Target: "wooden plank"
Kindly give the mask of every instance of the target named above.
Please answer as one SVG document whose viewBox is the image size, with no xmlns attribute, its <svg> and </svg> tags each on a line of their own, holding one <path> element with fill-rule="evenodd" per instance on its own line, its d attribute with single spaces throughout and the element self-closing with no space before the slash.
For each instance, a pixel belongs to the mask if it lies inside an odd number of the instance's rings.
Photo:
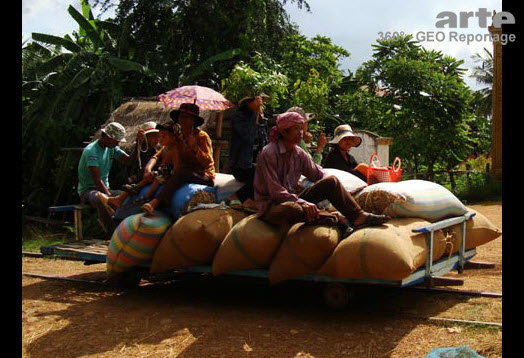
<svg viewBox="0 0 524 358">
<path fill-rule="evenodd" d="M 427 319 L 431 321 L 449 322 L 458 323 L 468 324 L 483 325 L 487 325 L 494 326 L 502 328 L 502 323 L 490 322 L 477 321 L 465 320 L 455 319 L 436 317 L 428 317 Z"/>
<path fill-rule="evenodd" d="M 496 265 L 495 264 L 490 262 L 476 261 L 469 261 L 465 263 L 464 268 L 469 269 L 482 269 L 495 268 Z"/>
<path fill-rule="evenodd" d="M 431 276 L 430 278 L 426 280 L 425 285 L 430 286 L 428 287 L 441 286 L 463 286 L 464 282 L 464 280 L 460 278 L 441 277 Z"/>
</svg>

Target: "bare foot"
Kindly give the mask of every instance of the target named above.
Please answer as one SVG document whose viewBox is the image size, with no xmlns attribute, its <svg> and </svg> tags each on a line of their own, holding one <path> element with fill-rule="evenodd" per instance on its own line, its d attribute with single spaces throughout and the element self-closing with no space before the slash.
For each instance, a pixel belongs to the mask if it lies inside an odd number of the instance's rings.
<svg viewBox="0 0 524 358">
<path fill-rule="evenodd" d="M 149 202 L 143 205 L 142 205 L 141 209 L 148 215 L 153 215 L 154 210 L 155 210 L 159 203 L 160 202 L 156 199 L 154 199 Z"/>
<path fill-rule="evenodd" d="M 117 209 L 120 208 L 124 199 L 119 196 L 115 197 L 109 197 L 107 201 L 108 204 L 112 207 Z"/>
</svg>

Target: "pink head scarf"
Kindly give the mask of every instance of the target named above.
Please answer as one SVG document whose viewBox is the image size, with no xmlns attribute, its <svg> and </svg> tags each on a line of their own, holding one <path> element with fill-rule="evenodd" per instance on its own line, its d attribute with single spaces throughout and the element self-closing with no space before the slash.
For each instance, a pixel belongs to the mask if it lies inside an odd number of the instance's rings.
<svg viewBox="0 0 524 358">
<path fill-rule="evenodd" d="M 297 124 L 301 124 L 303 125 L 305 121 L 303 116 L 295 112 L 285 112 L 285 113 L 278 115 L 276 121 L 276 126 L 272 127 L 270 132 L 269 139 L 272 142 L 276 142 L 278 139 L 278 133 L 285 129 L 289 128 Z"/>
</svg>

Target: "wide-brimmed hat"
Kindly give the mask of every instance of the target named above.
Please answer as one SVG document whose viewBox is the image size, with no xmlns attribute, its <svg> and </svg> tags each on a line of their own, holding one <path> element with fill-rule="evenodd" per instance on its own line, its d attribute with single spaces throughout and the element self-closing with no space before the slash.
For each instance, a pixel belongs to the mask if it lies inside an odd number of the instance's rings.
<svg viewBox="0 0 524 358">
<path fill-rule="evenodd" d="M 155 129 L 158 131 L 162 130 L 167 131 L 173 132 L 173 128 L 174 122 L 170 120 L 168 120 L 161 124 L 160 123 L 156 124 Z"/>
<path fill-rule="evenodd" d="M 315 114 L 313 113 L 306 113 L 301 107 L 297 106 L 294 106 L 290 108 L 285 112 L 294 112 L 298 113 L 303 116 L 305 121 L 307 122 L 315 118 Z"/>
<path fill-rule="evenodd" d="M 335 128 L 334 134 L 334 138 L 328 143 L 333 144 L 338 144 L 343 138 L 348 137 L 354 137 L 359 139 L 359 140 L 358 144 L 353 147 L 358 147 L 362 142 L 362 138 L 354 134 L 350 126 L 346 124 L 339 126 Z"/>
<path fill-rule="evenodd" d="M 246 103 L 253 100 L 258 96 L 262 98 L 264 100 L 262 101 L 270 100 L 270 96 L 262 92 L 257 95 L 253 96 L 246 96 L 239 100 L 238 103 L 238 107 L 240 107 L 244 105 Z"/>
<path fill-rule="evenodd" d="M 143 130 L 145 135 L 146 135 L 149 133 L 157 133 L 158 131 L 159 130 L 155 127 L 157 126 L 156 122 L 152 121 L 149 121 L 139 126 L 139 129 Z"/>
<path fill-rule="evenodd" d="M 122 124 L 121 124 L 117 122 L 110 122 L 109 124 L 104 127 L 101 131 L 102 132 L 110 138 L 117 141 L 122 142 L 126 142 L 125 136 L 126 132 L 126 131 Z"/>
<path fill-rule="evenodd" d="M 185 113 L 191 115 L 194 119 L 194 127 L 198 127 L 202 125 L 204 123 L 204 119 L 203 118 L 199 116 L 199 106 L 195 104 L 191 103 L 184 103 L 180 105 L 179 109 L 170 111 L 170 116 L 174 123 L 178 123 L 178 118 L 180 113 Z"/>
</svg>

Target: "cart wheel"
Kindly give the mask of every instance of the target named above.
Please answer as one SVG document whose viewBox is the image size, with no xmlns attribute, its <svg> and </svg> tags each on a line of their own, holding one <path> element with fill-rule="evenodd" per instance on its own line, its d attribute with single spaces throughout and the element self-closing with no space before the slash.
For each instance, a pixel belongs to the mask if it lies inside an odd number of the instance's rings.
<svg viewBox="0 0 524 358">
<path fill-rule="evenodd" d="M 342 309 L 348 306 L 350 302 L 352 297 L 352 293 L 348 290 L 347 286 L 340 283 L 330 283 L 325 286 L 323 294 L 324 299 L 324 303 L 329 307 L 333 309 Z"/>
</svg>

